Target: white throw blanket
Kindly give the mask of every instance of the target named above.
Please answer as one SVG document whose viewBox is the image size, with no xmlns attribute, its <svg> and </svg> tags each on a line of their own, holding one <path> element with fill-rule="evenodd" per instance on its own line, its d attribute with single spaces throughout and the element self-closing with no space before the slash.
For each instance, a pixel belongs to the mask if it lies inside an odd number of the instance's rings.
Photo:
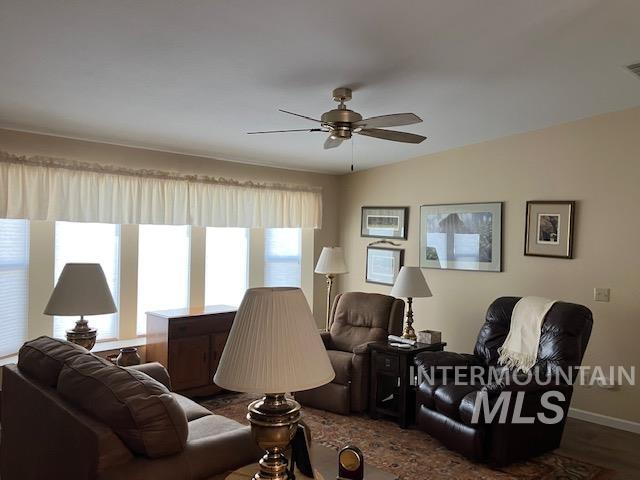
<svg viewBox="0 0 640 480">
<path fill-rule="evenodd" d="M 503 345 L 497 350 L 500 355 L 498 362 L 509 368 L 515 368 L 527 373 L 536 364 L 542 324 L 547 313 L 556 301 L 541 297 L 527 296 L 518 301 L 513 309 L 509 333 Z"/>
</svg>

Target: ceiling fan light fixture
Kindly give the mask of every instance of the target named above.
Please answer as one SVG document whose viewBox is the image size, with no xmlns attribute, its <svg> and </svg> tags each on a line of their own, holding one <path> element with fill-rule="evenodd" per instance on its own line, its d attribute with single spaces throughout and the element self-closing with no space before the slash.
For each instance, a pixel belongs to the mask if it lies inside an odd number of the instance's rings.
<svg viewBox="0 0 640 480">
<path fill-rule="evenodd" d="M 325 132 L 329 133 L 324 145 L 325 149 L 335 148 L 341 145 L 343 141 L 351 139 L 353 133 L 371 137 L 398 142 L 415 144 L 423 142 L 427 137 L 410 133 L 383 129 L 387 127 L 416 124 L 422 122 L 421 118 L 412 113 L 401 113 L 375 116 L 363 119 L 362 115 L 346 107 L 345 102 L 351 100 L 353 94 L 349 88 L 344 87 L 333 90 L 333 99 L 340 103 L 337 107 L 322 114 L 319 119 L 280 109 L 281 112 L 321 124 L 320 128 L 248 132 L 252 134 L 265 133 L 277 133 L 307 131 L 312 132 Z"/>
</svg>

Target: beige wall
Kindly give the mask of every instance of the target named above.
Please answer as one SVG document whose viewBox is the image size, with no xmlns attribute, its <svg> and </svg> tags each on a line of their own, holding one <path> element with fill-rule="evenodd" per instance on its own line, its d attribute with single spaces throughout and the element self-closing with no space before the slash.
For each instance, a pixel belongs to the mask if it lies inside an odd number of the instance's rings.
<svg viewBox="0 0 640 480">
<path fill-rule="evenodd" d="M 425 270 L 435 297 L 415 301 L 416 327 L 441 330 L 452 351 L 471 351 L 488 303 L 500 295 L 541 295 L 585 304 L 594 312 L 595 324 L 585 363 L 592 365 L 638 365 L 640 354 L 637 346 L 640 330 L 640 216 L 635 210 L 640 203 L 640 108 L 474 145 L 341 177 L 237 164 L 224 161 L 38 135 L 0 130 L 0 149 L 19 154 L 52 156 L 132 167 L 182 171 L 244 179 L 317 185 L 324 188 L 323 228 L 314 233 L 314 261 L 323 246 L 339 243 L 345 247 L 350 273 L 339 278 L 339 289 L 389 293 L 388 287 L 364 283 L 365 251 L 370 240 L 359 236 L 360 206 L 369 204 L 410 205 L 409 241 L 402 242 L 408 266 L 418 264 L 419 205 L 431 203 L 505 201 L 504 227 L 503 273 L 466 272 Z M 578 201 L 575 236 L 575 260 L 523 257 L 524 211 L 526 199 L 570 199 Z M 626 386 L 611 392 L 594 387 L 577 389 L 573 407 L 640 422 L 640 388 Z M 324 325 L 324 279 L 314 275 L 314 312 L 319 325 Z M 611 303 L 595 303 L 592 298 L 594 287 L 611 287 Z M 45 229 L 42 240 L 46 243 L 51 232 Z"/>
<path fill-rule="evenodd" d="M 199 157 L 97 143 L 44 135 L 26 133 L 0 129 L 0 150 L 22 155 L 38 155 L 105 164 L 121 165 L 131 168 L 146 168 L 225 177 L 240 180 L 247 180 L 319 186 L 323 188 L 323 228 L 314 231 L 313 248 L 313 265 L 318 257 L 323 246 L 336 244 L 337 235 L 337 176 L 256 166 Z M 313 275 L 313 306 L 314 314 L 319 325 L 324 325 L 325 307 L 325 285 L 324 278 L 318 275 Z M 53 278 L 52 266 L 42 266 L 50 271 L 51 275 L 44 275 L 39 278 Z M 45 225 L 43 234 L 51 235 L 51 227 Z M 202 241 L 203 232 L 199 232 L 197 237 L 193 241 Z M 193 271 L 192 275 L 204 276 L 202 271 Z M 191 292 L 196 296 L 202 292 Z M 131 283 L 130 288 L 137 287 Z M 128 277 L 135 278 L 135 274 Z"/>
<path fill-rule="evenodd" d="M 540 295 L 584 304 L 593 311 L 595 319 L 593 332 L 585 360 L 588 365 L 639 365 L 640 355 L 640 212 L 640 107 L 563 125 L 435 154 L 342 177 L 340 184 L 341 199 L 339 213 L 340 243 L 344 246 L 350 273 L 340 277 L 339 290 L 388 293 L 391 288 L 364 283 L 366 246 L 372 240 L 359 237 L 361 205 L 387 205 L 410 206 L 408 241 L 402 243 L 407 265 L 418 265 L 419 207 L 423 204 L 504 201 L 503 273 L 424 270 L 435 297 L 415 300 L 416 327 L 441 330 L 450 350 L 468 352 L 472 349 L 487 307 L 492 300 L 501 295 Z M 565 199 L 577 201 L 574 260 L 527 257 L 523 255 L 525 201 L 536 200 Z M 572 407 L 632 421 L 640 421 L 640 388 L 626 386 L 614 392 L 594 387 L 577 389 Z M 593 302 L 593 287 L 611 287 L 611 303 Z"/>
</svg>

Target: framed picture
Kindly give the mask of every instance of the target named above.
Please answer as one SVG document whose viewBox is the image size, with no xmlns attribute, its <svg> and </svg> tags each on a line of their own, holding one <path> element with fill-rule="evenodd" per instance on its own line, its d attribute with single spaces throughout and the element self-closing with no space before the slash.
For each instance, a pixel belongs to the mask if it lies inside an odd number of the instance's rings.
<svg viewBox="0 0 640 480">
<path fill-rule="evenodd" d="M 406 240 L 408 235 L 408 215 L 409 207 L 370 207 L 366 206 L 361 208 L 361 237 L 367 237 L 401 239 Z"/>
<path fill-rule="evenodd" d="M 525 246 L 524 255 L 550 257 L 572 259 L 575 201 L 527 201 L 526 208 Z"/>
<path fill-rule="evenodd" d="M 501 256 L 502 252 L 502 201 L 491 203 L 478 203 L 435 205 L 422 205 L 421 210 L 420 255 L 420 267 L 427 268 L 501 272 L 502 268 Z"/>
<path fill-rule="evenodd" d="M 367 249 L 366 272 L 366 282 L 387 285 L 393 285 L 398 274 L 404 262 L 404 250 L 400 249 L 368 246 Z"/>
</svg>

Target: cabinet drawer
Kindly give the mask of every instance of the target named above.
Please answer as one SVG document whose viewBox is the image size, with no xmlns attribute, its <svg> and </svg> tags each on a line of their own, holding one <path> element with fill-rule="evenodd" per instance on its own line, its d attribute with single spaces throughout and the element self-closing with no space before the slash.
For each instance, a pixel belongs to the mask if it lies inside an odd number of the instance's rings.
<svg viewBox="0 0 640 480">
<path fill-rule="evenodd" d="M 183 338 L 229 331 L 233 322 L 235 312 L 227 313 L 208 316 L 174 319 L 170 322 L 168 332 L 169 339 Z"/>
<path fill-rule="evenodd" d="M 398 356 L 378 353 L 374 355 L 375 359 L 375 368 L 377 371 L 390 373 L 393 374 L 399 374 L 399 360 Z"/>
</svg>

